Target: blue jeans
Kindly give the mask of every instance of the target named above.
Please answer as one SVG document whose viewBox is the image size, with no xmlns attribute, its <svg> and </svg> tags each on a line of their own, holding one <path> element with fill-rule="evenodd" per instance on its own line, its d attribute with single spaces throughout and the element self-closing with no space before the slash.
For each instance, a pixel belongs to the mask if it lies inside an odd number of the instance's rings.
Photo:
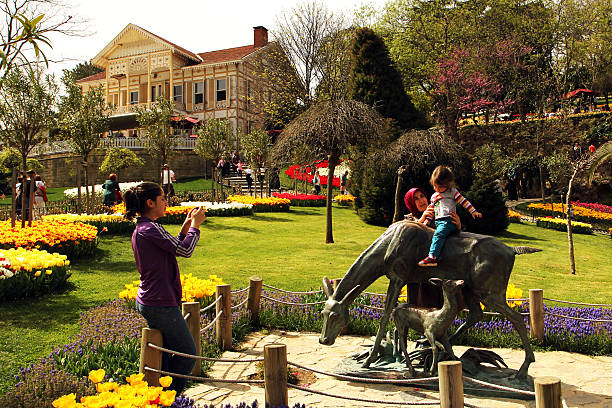
<svg viewBox="0 0 612 408">
<path fill-rule="evenodd" d="M 457 230 L 457 226 L 453 222 L 452 218 L 448 217 L 443 218 L 435 220 L 436 229 L 432 238 L 429 254 L 437 259 L 440 255 L 447 237 L 452 233 Z"/>
<path fill-rule="evenodd" d="M 198 352 L 192 336 L 181 312 L 178 307 L 161 307 L 145 306 L 136 301 L 136 308 L 146 320 L 150 328 L 160 330 L 163 337 L 163 347 L 184 353 L 194 355 Z M 162 352 L 162 370 L 174 373 L 189 375 L 194 367 L 196 360 L 189 358 L 172 355 L 168 353 Z M 179 396 L 185 387 L 186 379 L 174 377 L 170 389 L 175 390 Z"/>
</svg>

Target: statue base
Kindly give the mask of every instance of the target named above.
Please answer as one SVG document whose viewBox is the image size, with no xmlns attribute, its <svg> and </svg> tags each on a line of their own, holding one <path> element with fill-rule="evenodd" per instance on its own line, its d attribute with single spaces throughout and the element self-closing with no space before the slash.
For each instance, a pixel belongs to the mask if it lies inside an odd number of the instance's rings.
<svg viewBox="0 0 612 408">
<path fill-rule="evenodd" d="M 533 378 L 529 376 L 524 380 L 516 379 L 517 370 L 506 368 L 502 358 L 487 350 L 469 349 L 459 358 L 462 362 L 464 378 L 463 382 L 464 394 L 488 397 L 508 398 L 524 400 L 533 400 L 536 396 L 523 394 L 515 391 L 503 390 L 477 384 L 466 379 L 466 376 L 477 380 L 498 386 L 507 387 L 524 391 L 534 392 Z M 362 364 L 368 352 L 354 354 L 342 360 L 333 372 L 339 374 L 372 379 L 399 380 L 424 378 L 436 376 L 423 369 L 423 365 L 430 367 L 431 359 L 426 356 L 431 354 L 430 349 L 423 349 L 411 352 L 410 356 L 419 355 L 412 362 L 416 375 L 411 375 L 402 358 L 395 357 L 391 347 L 383 341 L 382 348 L 383 352 L 379 359 L 371 364 L 369 368 L 363 368 Z M 407 384 L 395 384 L 401 386 L 433 390 L 439 390 L 439 382 L 432 380 Z M 444 353 L 439 352 L 440 361 L 450 360 Z M 483 365 L 483 362 L 496 366 Z M 500 358 L 492 358 L 493 354 Z M 501 365 L 494 361 L 501 362 Z"/>
</svg>

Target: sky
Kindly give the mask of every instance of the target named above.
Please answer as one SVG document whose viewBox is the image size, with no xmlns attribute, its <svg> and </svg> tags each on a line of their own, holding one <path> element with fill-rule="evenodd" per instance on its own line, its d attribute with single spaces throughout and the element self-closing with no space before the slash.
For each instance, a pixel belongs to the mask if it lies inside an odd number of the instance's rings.
<svg viewBox="0 0 612 408">
<path fill-rule="evenodd" d="M 49 67 L 51 72 L 60 75 L 63 68 L 71 68 L 79 62 L 90 60 L 108 44 L 127 24 L 132 23 L 187 49 L 196 53 L 253 44 L 253 27 L 261 25 L 271 30 L 275 27 L 276 16 L 299 3 L 295 0 L 235 0 L 231 1 L 187 0 L 162 1 L 158 0 L 72 0 L 68 12 L 77 18 L 86 21 L 80 26 L 85 35 L 78 37 L 68 37 L 57 34 L 50 38 L 53 46 L 52 50 L 45 49 L 45 53 L 50 60 L 66 60 L 61 63 L 51 63 Z M 350 13 L 363 4 L 371 4 L 380 9 L 386 0 L 328 0 L 322 2 L 332 11 L 337 12 L 342 11 Z"/>
</svg>

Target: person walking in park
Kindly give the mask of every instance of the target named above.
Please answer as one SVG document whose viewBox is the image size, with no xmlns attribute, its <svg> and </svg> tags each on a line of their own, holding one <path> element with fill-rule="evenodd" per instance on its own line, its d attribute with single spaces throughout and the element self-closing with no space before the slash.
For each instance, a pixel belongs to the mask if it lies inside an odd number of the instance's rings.
<svg viewBox="0 0 612 408">
<path fill-rule="evenodd" d="M 528 183 L 529 181 L 525 171 L 523 172 L 520 180 L 519 181 L 520 188 L 521 192 L 521 198 L 526 200 L 527 196 Z"/>
<path fill-rule="evenodd" d="M 312 180 L 312 182 L 314 186 L 314 193 L 317 195 L 319 195 L 321 190 L 321 184 L 318 170 L 317 170 Z"/>
<path fill-rule="evenodd" d="M 345 193 L 346 195 L 346 187 L 348 176 L 349 171 L 345 171 L 345 172 L 341 177 L 340 194 L 344 195 Z"/>
<path fill-rule="evenodd" d="M 431 212 L 433 210 L 435 217 L 435 221 L 436 229 L 433 236 L 428 256 L 418 263 L 419 266 L 430 267 L 435 267 L 447 237 L 453 232 L 457 231 L 457 227 L 452 217 L 452 213 L 456 212 L 456 205 L 460 204 L 471 214 L 474 219 L 482 217 L 482 214 L 478 212 L 468 200 L 460 194 L 454 186 L 454 175 L 448 166 L 437 166 L 433 172 L 430 181 L 435 191 L 431 198 L 431 202 L 426 210 L 418 222 L 427 223 L 433 218 Z"/>
<path fill-rule="evenodd" d="M 117 174 L 111 173 L 108 178 L 102 186 L 103 190 L 103 206 L 110 208 L 117 203 L 121 203 L 122 199 L 119 184 L 117 180 Z"/>
<path fill-rule="evenodd" d="M 172 236 L 156 220 L 164 215 L 167 207 L 167 201 L 162 189 L 157 183 L 145 182 L 129 189 L 125 194 L 126 212 L 125 217 L 131 220 L 137 216 L 136 227 L 132 236 L 132 246 L 137 268 L 140 274 L 140 284 L 136 299 L 136 308 L 145 319 L 150 328 L 160 330 L 162 334 L 164 347 L 184 353 L 194 355 L 197 351 L 195 343 L 181 312 L 182 286 L 176 256 L 189 257 L 193 254 L 200 236 L 199 228 L 206 218 L 204 209 L 200 207 L 192 209 L 187 216 L 177 237 Z M 196 360 L 163 352 L 162 361 L 162 370 L 174 373 L 186 375 L 190 374 L 195 364 Z M 174 377 L 170 388 L 181 394 L 186 384 L 186 379 Z"/>
<path fill-rule="evenodd" d="M 516 180 L 516 177 L 514 173 L 511 173 L 508 177 L 506 186 L 508 195 L 508 200 L 513 201 L 519 200 L 518 199 Z"/>
<path fill-rule="evenodd" d="M 34 205 L 34 211 L 35 219 L 40 219 L 45 213 L 46 202 L 48 201 L 46 193 L 46 186 L 42 179 L 40 175 L 36 175 L 35 178 L 36 187 Z"/>
<path fill-rule="evenodd" d="M 175 175 L 174 171 L 170 169 L 168 164 L 164 164 L 162 168 L 162 184 L 163 190 L 167 198 L 175 195 L 174 186 L 173 188 L 173 183 L 176 182 Z"/>
<path fill-rule="evenodd" d="M 245 172 L 245 178 L 247 182 L 248 191 L 249 195 L 251 194 L 251 190 L 253 182 L 252 171 L 250 168 L 248 168 L 244 170 Z"/>
</svg>

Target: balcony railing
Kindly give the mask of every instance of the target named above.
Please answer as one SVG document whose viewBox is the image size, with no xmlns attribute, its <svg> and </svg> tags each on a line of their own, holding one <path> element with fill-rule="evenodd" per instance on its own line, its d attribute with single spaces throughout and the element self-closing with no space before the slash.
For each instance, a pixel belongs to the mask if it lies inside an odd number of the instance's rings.
<svg viewBox="0 0 612 408">
<path fill-rule="evenodd" d="M 123 137 L 118 137 L 114 138 L 103 138 L 98 149 L 106 149 L 115 147 L 120 148 L 126 148 L 132 150 L 138 150 L 147 148 L 147 141 L 134 137 L 127 138 Z M 72 145 L 67 141 L 55 141 L 36 146 L 31 152 L 29 156 L 34 157 L 55 154 L 70 153 L 74 151 Z M 176 137 L 177 141 L 176 150 L 194 150 L 196 145 L 196 139 L 185 137 Z"/>
</svg>

